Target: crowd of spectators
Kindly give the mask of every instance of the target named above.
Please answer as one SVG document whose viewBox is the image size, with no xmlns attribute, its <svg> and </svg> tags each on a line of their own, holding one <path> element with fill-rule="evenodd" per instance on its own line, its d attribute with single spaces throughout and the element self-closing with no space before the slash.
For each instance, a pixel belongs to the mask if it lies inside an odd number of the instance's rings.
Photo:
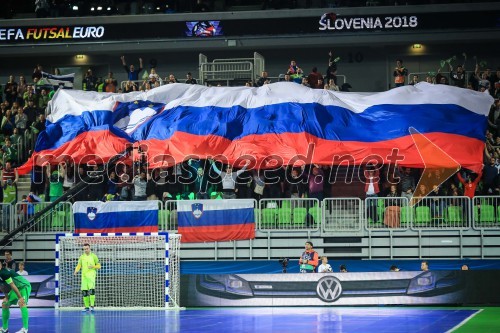
<svg viewBox="0 0 500 333">
<path fill-rule="evenodd" d="M 335 191 L 336 166 L 307 165 L 301 168 L 284 167 L 274 170 L 263 171 L 242 169 L 234 172 L 231 166 L 203 160 L 185 162 L 169 169 L 149 171 L 146 164 L 124 167 L 102 176 L 100 171 L 102 166 L 92 167 L 69 165 L 63 169 L 59 168 L 46 169 L 37 168 L 32 174 L 32 193 L 48 201 L 54 200 L 84 178 L 85 174 L 98 175 L 87 189 L 77 194 L 75 200 L 167 200 L 174 199 L 247 198 L 314 198 L 321 200 L 326 197 L 339 196 Z M 440 73 L 427 77 L 426 81 L 436 84 L 450 84 L 463 88 L 487 91 L 496 98 L 489 117 L 489 128 L 486 134 L 485 161 L 483 172 L 477 175 L 467 172 L 458 173 L 443 184 L 426 185 L 430 188 L 416 188 L 415 181 L 419 179 L 421 170 L 405 170 L 400 172 L 401 180 L 397 187 L 391 186 L 395 181 L 383 177 L 387 172 L 381 172 L 375 176 L 369 169 L 364 170 L 358 182 L 363 189 L 364 197 L 410 197 L 414 194 L 429 192 L 432 187 L 431 195 L 448 196 L 500 195 L 500 105 L 499 101 L 500 69 L 495 72 L 476 64 L 474 72 L 466 74 L 465 64 L 454 66 L 449 62 L 450 73 L 446 75 Z M 0 150 L 1 163 L 8 170 L 15 167 L 19 159 L 17 154 L 18 148 L 26 138 L 34 137 L 45 128 L 45 109 L 56 87 L 44 86 L 42 78 L 43 68 L 39 64 L 33 69 L 30 82 L 21 74 L 18 81 L 14 75 L 10 76 L 0 95 L 0 106 L 2 114 L 0 137 L 2 142 Z M 191 73 L 187 73 L 185 80 L 179 81 L 173 73 L 163 78 L 152 68 L 146 71 L 140 57 L 138 67 L 127 63 L 123 55 L 120 60 L 128 79 L 123 90 L 111 71 L 104 79 L 95 76 L 91 68 L 86 72 L 82 84 L 84 90 L 115 92 L 145 91 L 164 84 L 176 83 L 197 84 Z M 307 86 L 316 89 L 347 90 L 351 87 L 345 84 L 339 88 L 337 84 L 337 66 L 339 59 L 330 51 L 324 75 L 314 66 L 308 75 L 293 59 L 280 76 L 271 78 L 265 70 L 255 82 L 246 82 L 247 86 L 259 87 L 279 80 Z M 406 84 L 408 72 L 401 60 L 397 60 L 393 75 L 395 87 Z M 17 176 L 5 171 L 2 180 L 4 193 L 8 193 L 9 178 L 16 186 Z M 419 78 L 414 76 L 409 84 L 416 84 Z"/>
</svg>

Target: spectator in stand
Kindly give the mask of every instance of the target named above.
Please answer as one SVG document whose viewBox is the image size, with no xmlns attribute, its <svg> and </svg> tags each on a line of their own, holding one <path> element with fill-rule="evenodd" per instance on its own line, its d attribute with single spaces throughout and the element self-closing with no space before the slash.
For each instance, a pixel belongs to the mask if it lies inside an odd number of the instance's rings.
<svg viewBox="0 0 500 333">
<path fill-rule="evenodd" d="M 38 116 L 37 121 L 33 124 L 32 124 L 31 129 L 35 135 L 45 130 L 46 126 L 45 125 L 45 116 L 43 113 Z"/>
<path fill-rule="evenodd" d="M 396 62 L 396 66 L 394 72 L 393 72 L 395 87 L 397 87 L 404 86 L 406 77 L 408 74 L 408 70 L 403 65 L 403 61 L 399 58 Z"/>
<path fill-rule="evenodd" d="M 85 74 L 85 76 L 82 82 L 82 86 L 84 91 L 97 91 L 97 79 L 93 74 L 93 73 L 92 69 L 89 68 Z"/>
<path fill-rule="evenodd" d="M 39 115 L 40 115 L 41 111 L 39 108 L 37 108 L 34 102 L 34 99 L 28 99 L 23 111 L 24 113 L 27 117 L 27 128 L 31 126 L 36 120 Z"/>
<path fill-rule="evenodd" d="M 15 119 L 11 112 L 11 110 L 7 110 L 1 121 L 1 131 L 5 136 L 9 136 L 13 134 L 13 130 L 15 127 Z"/>
<path fill-rule="evenodd" d="M 295 198 L 305 198 L 305 196 L 307 189 L 302 176 L 298 168 L 292 168 L 289 175 L 287 172 L 286 183 L 285 182 L 286 190 L 286 197 L 294 199 Z"/>
<path fill-rule="evenodd" d="M 495 180 L 499 173 L 498 174 L 498 169 L 496 166 L 496 161 L 495 157 L 491 157 L 489 160 L 489 164 L 485 164 L 483 168 L 483 173 L 482 184 L 483 182 L 482 193 L 484 195 L 492 195 L 494 191 L 495 187 Z"/>
<path fill-rule="evenodd" d="M 480 180 L 482 175 L 482 170 L 473 181 L 470 174 L 467 175 L 466 179 L 463 178 L 460 171 L 456 173 L 459 180 L 462 184 L 464 188 L 464 195 L 472 199 L 473 198 L 475 194 L 476 188 Z"/>
<path fill-rule="evenodd" d="M 125 60 L 125 56 L 121 56 L 120 58 L 123 66 L 128 75 L 128 80 L 131 81 L 138 81 L 139 79 L 139 74 L 143 69 L 143 62 L 142 58 L 139 58 L 139 70 L 135 70 L 135 66 L 133 64 L 128 67 Z"/>
<path fill-rule="evenodd" d="M 33 72 L 32 77 L 33 82 L 36 82 L 42 78 L 43 68 L 40 64 L 39 65 L 38 63 Z"/>
<path fill-rule="evenodd" d="M 270 79 L 268 77 L 268 72 L 266 71 L 262 71 L 260 78 L 258 79 L 256 83 L 256 87 L 260 87 L 264 85 L 265 84 L 270 82 Z"/>
<path fill-rule="evenodd" d="M 189 71 L 186 75 L 186 82 L 184 83 L 189 84 L 197 84 L 196 78 L 195 80 L 192 76 L 192 73 L 190 72 Z"/>
<path fill-rule="evenodd" d="M 156 68 L 151 68 L 151 70 L 149 76 L 148 75 L 150 87 L 151 89 L 163 84 L 163 82 L 161 78 L 157 73 L 155 69 Z"/>
<path fill-rule="evenodd" d="M 291 79 L 291 75 L 287 73 L 287 74 L 284 75 L 284 77 L 283 81 L 286 82 L 294 82 L 292 78 Z"/>
<path fill-rule="evenodd" d="M 38 107 L 43 110 L 47 107 L 48 103 L 50 100 L 50 98 L 46 89 L 42 89 L 40 94 L 38 98 Z"/>
<path fill-rule="evenodd" d="M 38 95 L 36 94 L 32 84 L 31 86 L 31 84 L 27 86 L 26 90 L 23 95 L 24 105 L 25 107 L 27 104 L 27 103 L 30 99 L 33 100 L 35 105 L 37 105 L 38 99 Z"/>
<path fill-rule="evenodd" d="M 225 172 L 218 169 L 215 162 L 211 160 L 211 168 L 221 177 L 222 181 L 223 195 L 223 199 L 236 199 L 236 181 L 237 177 L 245 171 L 250 163 L 251 162 L 247 161 L 243 168 L 237 171 L 238 172 L 233 172 L 233 167 L 228 164 L 226 168 Z"/>
<path fill-rule="evenodd" d="M 303 74 L 303 70 L 297 65 L 295 60 L 291 60 L 290 65 L 288 69 L 286 74 L 289 74 L 293 80 L 293 81 L 297 83 L 301 83 L 302 81 L 301 79 Z"/>
<path fill-rule="evenodd" d="M 134 91 L 138 91 L 139 90 L 137 84 L 135 82 L 131 81 L 127 81 L 125 84 L 125 93 L 129 93 Z"/>
<path fill-rule="evenodd" d="M 323 77 L 321 73 L 318 72 L 317 67 L 313 67 L 311 72 L 308 76 L 308 82 L 311 88 L 319 88 L 323 88 L 321 84 L 321 87 L 320 87 L 318 83 L 319 80 L 323 81 Z"/>
<path fill-rule="evenodd" d="M 416 75 L 413 75 L 411 82 L 410 81 L 409 85 L 416 85 L 419 81 L 419 76 L 415 74 Z"/>
<path fill-rule="evenodd" d="M 105 191 L 105 187 L 107 183 L 103 176 L 103 172 L 101 166 L 97 165 L 94 161 L 90 161 L 89 164 L 93 164 L 92 169 L 88 174 L 89 178 L 89 184 L 88 189 L 87 200 L 94 201 L 100 201 L 103 196 Z"/>
<path fill-rule="evenodd" d="M 74 164 L 70 164 L 66 167 L 66 171 L 64 175 L 63 188 L 64 192 L 72 188 L 76 183 L 76 177 L 75 166 Z"/>
<path fill-rule="evenodd" d="M 15 78 L 12 74 L 11 76 L 10 74 L 8 82 L 5 85 L 4 90 L 5 96 L 5 100 L 9 102 L 11 106 L 13 102 L 17 100 L 18 90 L 18 85 L 16 81 L 15 83 Z"/>
<path fill-rule="evenodd" d="M 307 77 L 303 77 L 301 83 L 304 86 L 309 88 L 311 87 L 310 85 Z"/>
<path fill-rule="evenodd" d="M 453 86 L 459 87 L 461 88 L 465 88 L 466 75 L 464 65 L 457 65 L 456 71 L 453 71 L 453 67 L 450 62 L 449 66 L 450 74 L 450 80 Z"/>
<path fill-rule="evenodd" d="M 379 174 L 379 170 L 374 168 L 371 164 L 364 167 L 365 187 L 364 191 L 367 198 L 377 198 L 380 191 L 379 184 L 380 179 Z M 372 219 L 373 222 L 376 223 L 378 219 L 377 214 L 377 199 L 373 199 L 371 200 L 367 200 L 367 217 Z"/>
<path fill-rule="evenodd" d="M 166 84 L 179 83 L 179 81 L 175 78 L 176 77 L 172 74 L 170 74 L 168 78 L 169 79 L 165 78 L 165 81 L 168 83 Z"/>
<path fill-rule="evenodd" d="M 336 84 L 334 80 L 335 79 L 330 79 L 328 83 L 329 84 L 325 84 L 324 89 L 334 91 L 339 91 L 339 87 Z"/>
<path fill-rule="evenodd" d="M 28 85 L 24 76 L 22 74 L 19 78 L 19 82 L 17 90 L 17 100 L 23 107 L 24 105 L 24 99 L 23 101 L 24 93 L 27 91 Z"/>
<path fill-rule="evenodd" d="M 324 173 L 322 169 L 319 165 L 315 164 L 312 169 L 312 174 L 309 174 L 308 181 L 308 197 L 317 199 L 320 203 L 323 199 L 324 183 Z"/>
<path fill-rule="evenodd" d="M 410 200 L 416 187 L 415 186 L 415 179 L 413 175 L 412 176 L 412 172 L 411 168 L 405 168 L 403 173 L 399 172 L 401 191 L 401 196 L 407 198 L 409 203 Z"/>
<path fill-rule="evenodd" d="M 15 128 L 19 130 L 20 133 L 24 133 L 25 129 L 26 130 L 28 122 L 28 116 L 25 114 L 24 113 L 22 108 L 18 108 L 17 110 L 17 114 L 15 116 Z"/>
<path fill-rule="evenodd" d="M 16 271 L 16 262 L 12 257 L 12 251 L 10 250 L 5 250 L 4 254 L 5 258 L 2 265 L 8 269 L 11 270 Z"/>
<path fill-rule="evenodd" d="M 46 175 L 49 182 L 49 198 L 50 202 L 54 202 L 57 199 L 63 195 L 64 191 L 63 186 L 65 173 L 66 169 L 66 164 L 61 164 L 63 165 L 57 166 L 51 173 L 51 168 L 49 167 L 46 168 Z"/>
<path fill-rule="evenodd" d="M 14 128 L 13 133 L 10 137 L 11 142 L 15 143 L 13 144 L 18 144 L 22 139 L 22 135 L 19 134 L 19 132 L 18 128 Z"/>
<path fill-rule="evenodd" d="M 334 80 L 335 85 L 337 85 L 337 65 L 336 61 L 339 58 L 335 59 L 332 51 L 331 51 L 327 54 L 329 55 L 328 66 L 325 77 L 325 82 L 330 82 L 330 80 Z"/>
<path fill-rule="evenodd" d="M 118 83 L 116 79 L 113 76 L 113 72 L 109 72 L 108 75 L 108 76 L 105 80 L 105 91 L 108 92 L 112 93 L 116 93 L 117 87 L 118 87 Z"/>
<path fill-rule="evenodd" d="M 19 265 L 19 271 L 18 269 L 17 274 L 23 276 L 27 276 L 29 275 L 27 271 L 25 269 L 25 264 L 24 262 L 20 262 Z"/>
<path fill-rule="evenodd" d="M 5 138 L 5 144 L 2 148 L 4 152 L 4 158 L 7 160 L 13 161 L 17 161 L 18 154 L 16 146 L 12 144 L 10 137 L 6 137 L 8 138 Z"/>
<path fill-rule="evenodd" d="M 147 199 L 147 191 L 146 193 L 147 185 L 147 175 L 145 171 L 141 171 L 139 175 L 136 175 L 133 182 L 134 186 L 134 201 L 143 201 Z"/>
<path fill-rule="evenodd" d="M 399 196 L 397 192 L 397 185 L 391 185 L 390 190 L 387 197 L 393 199 L 386 199 L 385 204 L 386 208 L 384 214 L 384 225 L 392 228 L 400 226 L 400 223 L 401 199 L 397 199 Z"/>
</svg>

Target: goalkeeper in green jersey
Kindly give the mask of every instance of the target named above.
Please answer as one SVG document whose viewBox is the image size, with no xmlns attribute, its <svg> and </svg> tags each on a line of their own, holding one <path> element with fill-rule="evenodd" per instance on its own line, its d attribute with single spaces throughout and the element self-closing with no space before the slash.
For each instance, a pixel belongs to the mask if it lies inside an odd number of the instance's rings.
<svg viewBox="0 0 500 333">
<path fill-rule="evenodd" d="M 89 244 L 84 244 L 83 249 L 85 253 L 80 256 L 77 267 L 75 268 L 74 275 L 77 275 L 80 270 L 82 270 L 82 277 L 81 288 L 83 296 L 84 305 L 85 307 L 83 311 L 86 312 L 90 311 L 94 311 L 95 297 L 95 283 L 97 274 L 97 270 L 101 268 L 98 257 L 93 253 L 91 252 Z"/>
<path fill-rule="evenodd" d="M 0 333 L 8 333 L 9 320 L 10 316 L 10 306 L 13 305 L 18 304 L 20 308 L 22 317 L 23 328 L 15 333 L 28 333 L 28 324 L 29 318 L 27 305 L 31 291 L 31 285 L 29 281 L 15 272 L 7 269 L 6 266 L 2 267 L 2 263 L 0 261 L 0 279 L 2 283 L 10 285 L 10 292 L 6 293 L 2 303 L 2 328 L 0 329 Z"/>
</svg>

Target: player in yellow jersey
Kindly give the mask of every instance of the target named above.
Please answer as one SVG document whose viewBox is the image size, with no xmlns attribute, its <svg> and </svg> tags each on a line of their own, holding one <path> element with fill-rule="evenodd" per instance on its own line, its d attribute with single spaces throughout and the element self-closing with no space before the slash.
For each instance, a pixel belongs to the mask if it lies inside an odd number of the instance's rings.
<svg viewBox="0 0 500 333">
<path fill-rule="evenodd" d="M 82 270 L 82 277 L 81 288 L 83 296 L 84 305 L 85 307 L 83 311 L 86 312 L 90 311 L 94 311 L 95 297 L 95 285 L 97 273 L 97 270 L 101 268 L 98 257 L 90 251 L 90 246 L 87 242 L 83 247 L 84 253 L 79 258 L 77 267 L 75 268 L 74 275 L 77 275 L 80 270 Z"/>
</svg>

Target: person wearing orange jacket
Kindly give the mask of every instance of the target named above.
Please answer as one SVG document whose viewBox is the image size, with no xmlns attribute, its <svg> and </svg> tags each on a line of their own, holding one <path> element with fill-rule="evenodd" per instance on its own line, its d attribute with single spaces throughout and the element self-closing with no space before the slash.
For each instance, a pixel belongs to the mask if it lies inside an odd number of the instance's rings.
<svg viewBox="0 0 500 333">
<path fill-rule="evenodd" d="M 300 272 L 303 273 L 314 273 L 317 266 L 318 266 L 319 262 L 319 256 L 317 252 L 313 250 L 313 243 L 309 241 L 308 240 L 305 244 L 305 250 L 302 254 L 300 260 L 299 258 Z"/>
</svg>

